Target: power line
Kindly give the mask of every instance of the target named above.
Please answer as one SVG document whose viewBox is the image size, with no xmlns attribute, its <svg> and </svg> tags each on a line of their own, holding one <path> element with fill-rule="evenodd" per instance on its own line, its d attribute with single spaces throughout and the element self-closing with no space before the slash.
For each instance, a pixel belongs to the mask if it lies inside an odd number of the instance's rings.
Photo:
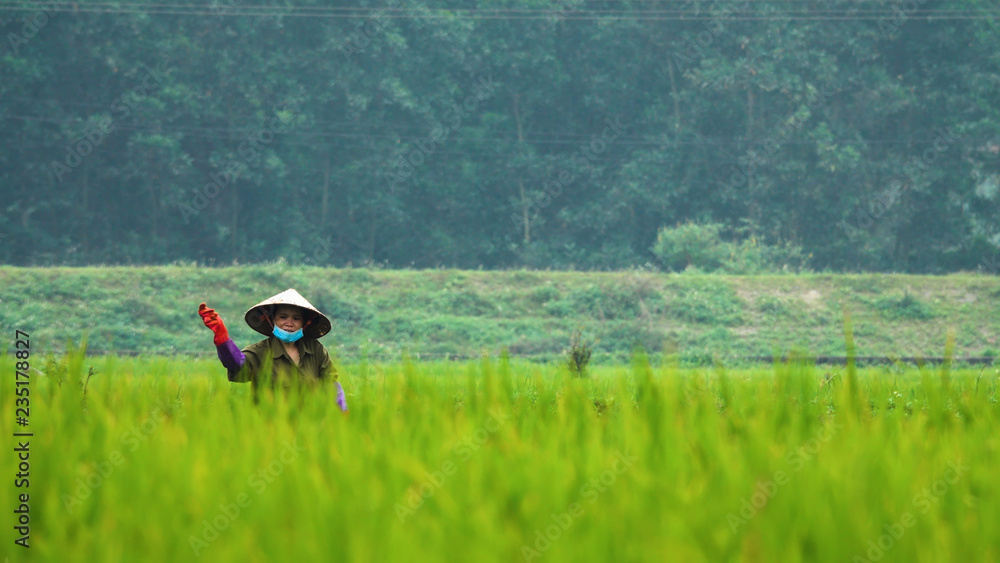
<svg viewBox="0 0 1000 563">
<path fill-rule="evenodd" d="M 205 132 L 232 133 L 228 136 L 204 136 L 224 140 L 243 140 L 246 133 L 265 128 L 263 124 L 236 128 L 227 127 L 167 126 L 155 124 L 123 124 L 115 123 L 116 127 L 127 130 L 156 132 L 169 131 L 185 133 L 194 136 Z M 346 133 L 319 131 L 290 130 L 272 132 L 276 135 L 286 136 L 413 141 L 427 141 L 431 135 L 406 135 L 383 133 Z M 608 144 L 663 146 L 674 145 L 755 144 L 767 139 L 767 135 L 752 139 L 708 139 L 700 141 L 690 141 L 663 139 L 653 139 L 625 135 Z M 933 138 L 921 139 L 915 138 L 901 139 L 837 139 L 821 141 L 817 140 L 786 140 L 778 144 L 807 145 L 820 143 L 833 144 L 931 144 L 940 139 Z M 569 135 L 562 139 L 530 138 L 523 139 L 526 144 L 585 144 L 600 134 L 593 133 L 582 133 L 578 134 L 554 132 L 550 135 Z M 482 136 L 478 137 L 449 137 L 446 142 L 455 141 L 475 143 L 491 143 L 504 144 L 520 142 L 517 137 Z M 75 118 L 51 118 L 43 116 L 32 116 L 0 114 L 0 118 L 61 124 L 83 122 Z M 984 143 L 993 139 L 965 139 L 958 140 L 965 143 Z"/>
<path fill-rule="evenodd" d="M 669 9 L 647 10 L 602 9 L 586 8 L 581 9 L 467 8 L 411 8 L 389 7 L 382 8 L 336 7 L 211 6 L 184 4 L 166 4 L 90 3 L 85 5 L 63 2 L 42 2 L 8 3 L 0 3 L 0 10 L 13 12 L 38 11 L 73 14 L 91 13 L 239 17 L 302 17 L 332 19 L 357 19 L 374 17 L 393 19 L 482 19 L 529 20 L 603 20 L 608 19 L 662 21 L 707 21 L 717 19 L 724 13 L 727 19 L 743 21 L 812 20 L 875 20 L 898 16 L 892 8 L 859 9 L 853 8 L 806 10 L 776 10 L 772 13 L 714 12 L 701 9 Z M 1000 9 L 943 9 L 919 8 L 907 14 L 909 19 L 948 20 L 991 20 L 1000 17 Z"/>
<path fill-rule="evenodd" d="M 215 8 L 220 7 L 233 8 L 274 9 L 328 11 L 362 11 L 391 9 L 406 10 L 438 9 L 443 10 L 452 9 L 446 6 L 434 7 L 416 6 L 412 7 L 384 5 L 368 6 L 307 6 L 255 4 L 224 4 L 220 2 L 191 4 L 146 2 L 87 2 L 88 5 L 111 7 L 159 7 L 182 8 Z M 799 4 L 810 4 L 827 6 L 831 4 L 858 5 L 888 5 L 899 4 L 901 0 L 714 0 L 709 7 L 705 7 L 707 0 L 597 0 L 603 4 L 626 3 L 631 4 L 700 5 L 690 9 L 706 11 L 722 6 L 740 3 L 758 5 Z M 79 3 L 71 0 L 0 0 L 0 4 L 17 5 L 60 5 L 71 6 Z M 580 8 L 582 1 L 570 8 Z M 556 4 L 554 0 L 549 4 Z"/>
<path fill-rule="evenodd" d="M 645 162 L 672 164 L 697 164 L 732 165 L 738 162 L 736 158 L 722 159 L 702 159 L 678 158 L 668 155 L 661 155 L 657 156 L 643 155 L 640 159 Z M 487 162 L 493 159 L 509 160 L 509 156 L 485 151 L 470 152 L 438 149 L 432 156 L 451 157 L 458 157 L 479 162 Z M 372 147 L 360 146 L 348 146 L 328 144 L 302 143 L 288 143 L 293 146 L 306 146 L 360 151 L 371 157 Z M 587 160 L 608 164 L 633 162 L 638 158 L 633 156 L 615 157 L 593 156 Z M 94 152 L 109 153 L 124 157 L 129 156 L 124 149 L 107 148 L 102 146 Z M 960 162 L 964 161 L 961 155 L 956 154 L 951 158 L 939 157 L 935 162 Z M 189 160 L 194 163 L 212 163 L 210 159 L 192 157 L 188 156 Z M 31 146 L 41 148 L 55 148 L 50 145 L 40 143 Z M 55 153 L 53 160 L 58 161 L 62 155 Z M 381 155 L 381 158 L 390 158 L 391 154 Z M 768 161 L 773 161 L 775 157 L 769 157 Z M 434 171 L 435 176 L 440 172 Z"/>
<path fill-rule="evenodd" d="M 221 5 L 153 3 L 91 2 L 82 5 L 78 2 L 38 1 L 16 2 L 1 0 L 0 6 L 13 9 L 33 10 L 48 8 L 70 11 L 80 11 L 84 9 L 98 9 L 119 10 L 123 9 L 142 10 L 156 9 L 167 10 L 208 10 L 214 12 L 272 12 L 278 14 L 294 13 L 317 14 L 367 14 L 388 12 L 396 14 L 457 13 L 479 13 L 500 14 L 509 13 L 532 14 L 556 14 L 568 12 L 603 13 L 634 13 L 697 14 L 733 13 L 726 5 L 708 7 L 668 8 L 647 9 L 623 8 L 605 9 L 576 6 L 556 8 L 483 8 L 479 7 L 371 6 L 338 7 L 243 5 Z M 831 13 L 848 12 L 855 13 L 892 12 L 900 2 L 883 1 L 884 6 L 868 8 L 849 7 L 829 8 L 830 3 L 824 0 L 778 0 L 768 1 L 758 0 L 750 3 L 759 6 L 786 4 L 811 4 L 815 7 L 825 6 L 821 9 L 799 10 L 800 13 Z M 913 12 L 935 13 L 994 12 L 998 9 L 980 8 L 916 8 Z M 690 0 L 645 0 L 649 3 L 670 4 L 691 4 Z M 604 0 L 609 3 L 616 1 L 642 4 L 644 0 Z M 848 3 L 863 6 L 864 0 Z"/>
</svg>

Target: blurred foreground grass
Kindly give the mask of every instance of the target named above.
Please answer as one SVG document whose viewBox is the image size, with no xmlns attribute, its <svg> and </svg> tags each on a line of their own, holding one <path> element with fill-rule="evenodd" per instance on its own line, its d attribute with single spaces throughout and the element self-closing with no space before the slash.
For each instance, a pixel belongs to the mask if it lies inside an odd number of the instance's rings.
<svg viewBox="0 0 1000 563">
<path fill-rule="evenodd" d="M 630 366 L 593 368 L 589 378 L 572 378 L 560 367 L 491 359 L 465 363 L 352 364 L 341 368 L 351 412 L 342 416 L 329 393 L 252 402 L 249 386 L 228 383 L 216 361 L 181 362 L 162 358 L 100 359 L 69 357 L 61 384 L 53 366 L 31 378 L 31 549 L 15 547 L 13 525 L 15 457 L 8 451 L 2 461 L 7 522 L 3 522 L 2 553 L 13 561 L 733 561 L 984 561 L 1000 559 L 1000 483 L 994 473 L 998 460 L 997 368 L 966 370 L 870 369 L 837 371 L 798 364 L 734 371 L 651 366 L 640 356 Z M 3 385 L 1 428 L 7 437 L 15 432 L 13 383 Z M 0 370 L 13 380 L 14 360 L 3 357 Z M 90 363 L 96 372 L 82 392 Z"/>
</svg>

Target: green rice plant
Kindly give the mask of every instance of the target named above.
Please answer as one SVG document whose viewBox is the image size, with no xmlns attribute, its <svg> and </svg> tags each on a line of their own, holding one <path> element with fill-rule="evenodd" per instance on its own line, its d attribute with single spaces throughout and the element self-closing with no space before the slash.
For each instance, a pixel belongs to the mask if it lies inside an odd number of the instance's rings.
<svg viewBox="0 0 1000 563">
<path fill-rule="evenodd" d="M 576 331 L 571 338 L 569 348 L 565 351 L 567 365 L 571 373 L 577 377 L 582 377 L 586 375 L 587 365 L 589 364 L 593 351 L 591 343 L 584 340 L 580 331 Z"/>
<path fill-rule="evenodd" d="M 485 356 L 468 362 L 369 361 L 338 366 L 351 414 L 339 413 L 331 389 L 253 394 L 248 384 L 230 384 L 218 362 L 153 356 L 140 358 L 88 357 L 79 349 L 64 357 L 32 358 L 30 439 L 31 551 L 13 545 L 15 529 L 3 526 L 4 555 L 40 561 L 267 561 L 271 560 L 418 561 L 587 561 L 630 560 L 739 561 L 984 561 L 1000 559 L 1000 485 L 995 476 L 1000 374 L 996 368 L 812 366 L 803 354 L 772 366 L 683 368 L 679 351 L 670 348 L 656 361 L 637 351 L 626 365 L 587 365 L 588 378 L 574 377 L 564 366 Z M 13 384 L 0 386 L 0 430 L 10 436 L 21 428 L 15 425 Z M 13 478 L 18 469 L 15 455 L 0 459 L 0 471 Z M 13 375 L 15 358 L 3 356 L 0 372 Z"/>
</svg>

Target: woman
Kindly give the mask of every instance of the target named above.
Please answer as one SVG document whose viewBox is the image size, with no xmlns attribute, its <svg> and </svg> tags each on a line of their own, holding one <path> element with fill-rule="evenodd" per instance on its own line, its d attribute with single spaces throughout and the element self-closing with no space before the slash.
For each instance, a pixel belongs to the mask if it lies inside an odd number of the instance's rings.
<svg viewBox="0 0 1000 563">
<path fill-rule="evenodd" d="M 338 381 L 338 374 L 325 347 L 317 341 L 332 329 L 330 321 L 294 289 L 289 289 L 253 306 L 244 316 L 249 327 L 268 337 L 241 350 L 230 338 L 222 320 L 216 312 L 204 303 L 200 303 L 199 312 L 205 325 L 213 331 L 219 359 L 227 369 L 229 381 L 238 382 L 252 381 L 255 391 L 261 379 L 292 381 L 309 384 L 322 381 L 332 381 L 337 387 L 337 404 L 344 413 L 348 411 L 344 392 Z M 261 367 L 268 364 L 274 366 L 270 374 L 261 374 Z"/>
</svg>

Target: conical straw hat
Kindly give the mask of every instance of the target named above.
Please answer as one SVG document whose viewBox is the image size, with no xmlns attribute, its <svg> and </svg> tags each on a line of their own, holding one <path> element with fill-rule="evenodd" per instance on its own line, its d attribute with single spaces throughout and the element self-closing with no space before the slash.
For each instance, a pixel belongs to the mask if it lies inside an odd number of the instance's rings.
<svg viewBox="0 0 1000 563">
<path fill-rule="evenodd" d="M 288 289 L 257 304 L 247 311 L 245 315 L 245 320 L 252 329 L 266 336 L 272 336 L 274 312 L 278 305 L 292 305 L 300 307 L 315 314 L 312 318 L 304 318 L 303 337 L 318 339 L 330 332 L 332 326 L 330 320 L 294 289 Z"/>
</svg>

